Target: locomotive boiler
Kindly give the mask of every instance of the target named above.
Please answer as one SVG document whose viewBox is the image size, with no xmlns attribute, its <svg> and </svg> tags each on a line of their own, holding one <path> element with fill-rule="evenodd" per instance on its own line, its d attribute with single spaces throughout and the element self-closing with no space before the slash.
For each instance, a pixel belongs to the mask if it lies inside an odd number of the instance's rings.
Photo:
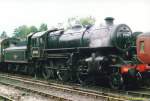
<svg viewBox="0 0 150 101">
<path fill-rule="evenodd" d="M 25 71 L 27 73 L 31 74 L 33 73 L 37 75 L 42 75 L 45 79 L 56 78 L 63 81 L 69 81 L 69 80 L 82 83 L 88 81 L 93 82 L 97 77 L 103 78 L 105 77 L 112 88 L 117 89 L 121 88 L 125 85 L 132 84 L 131 82 L 139 81 L 141 78 L 140 72 L 136 68 L 132 66 L 132 59 L 134 54 L 130 54 L 135 50 L 132 46 L 132 32 L 129 26 L 125 24 L 121 24 L 115 25 L 113 22 L 114 19 L 112 17 L 108 17 L 105 19 L 106 25 L 101 25 L 95 26 L 97 25 L 87 26 L 86 28 L 78 24 L 66 30 L 54 28 L 47 31 L 34 33 L 30 33 L 27 37 L 27 44 L 24 46 L 16 46 L 5 48 L 3 50 L 4 56 L 4 60 L 3 62 L 7 68 L 19 72 L 19 70 Z"/>
<path fill-rule="evenodd" d="M 88 26 L 85 28 L 84 28 L 80 25 L 76 25 L 72 27 L 72 28 L 65 31 L 64 32 L 61 36 L 57 35 L 51 33 L 48 40 L 49 40 L 49 47 L 47 48 L 78 48 L 76 47 L 80 48 L 85 47 L 91 48 L 104 47 L 115 47 L 120 50 L 123 51 L 124 51 L 130 47 L 130 40 L 132 33 L 130 28 L 126 25 L 125 24 L 113 25 L 113 21 L 114 19 L 110 17 L 109 17 L 105 19 L 106 21 L 106 25 L 102 26 Z"/>
</svg>

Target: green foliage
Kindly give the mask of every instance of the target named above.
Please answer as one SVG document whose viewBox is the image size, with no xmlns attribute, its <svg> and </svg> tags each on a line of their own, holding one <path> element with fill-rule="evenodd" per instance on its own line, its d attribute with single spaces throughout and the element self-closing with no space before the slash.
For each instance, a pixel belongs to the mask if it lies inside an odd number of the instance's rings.
<svg viewBox="0 0 150 101">
<path fill-rule="evenodd" d="M 17 27 L 19 28 L 14 29 L 14 34 L 13 32 L 14 36 L 12 37 L 26 38 L 27 35 L 32 32 L 44 31 L 48 30 L 47 24 L 43 23 L 42 23 L 39 28 L 39 30 L 37 27 L 33 26 L 27 27 L 29 26 L 24 25 Z M 70 23 L 74 22 L 74 23 L 83 25 L 84 27 L 88 25 L 93 25 L 95 22 L 95 18 L 90 16 L 88 17 L 80 18 L 76 17 L 68 18 L 68 26 L 69 24 L 68 28 L 72 26 L 72 24 Z M 58 25 L 60 26 L 63 24 Z"/>
<path fill-rule="evenodd" d="M 71 27 L 73 22 L 74 25 L 75 24 L 80 24 L 84 26 L 84 27 L 89 25 L 93 25 L 95 22 L 95 18 L 91 16 L 87 16 L 89 17 L 81 17 L 83 18 L 74 17 L 68 18 L 67 23 L 68 21 L 68 27 Z"/>
<path fill-rule="evenodd" d="M 30 32 L 38 32 L 38 30 L 35 26 L 31 26 L 30 28 Z"/>
<path fill-rule="evenodd" d="M 14 37 L 25 38 L 26 38 L 27 35 L 32 32 L 45 31 L 48 29 L 47 26 L 47 24 L 43 24 L 45 23 L 41 24 L 39 29 L 35 26 L 31 26 L 29 27 L 25 25 L 19 26 L 19 27 L 15 29 L 13 35 L 14 33 Z"/>
<path fill-rule="evenodd" d="M 30 29 L 25 25 L 23 25 L 15 29 L 13 35 L 14 33 L 14 37 L 16 37 L 25 38 L 27 34 L 31 33 L 30 32 Z"/>
<path fill-rule="evenodd" d="M 49 28 L 47 28 L 47 24 L 44 24 L 44 23 L 40 25 L 39 31 L 45 31 Z"/>
<path fill-rule="evenodd" d="M 83 26 L 92 25 L 95 23 L 95 18 L 90 16 L 88 17 L 80 18 L 79 21 Z"/>
<path fill-rule="evenodd" d="M 26 38 L 27 35 L 32 32 L 38 32 L 38 29 L 34 26 L 29 27 L 25 25 L 21 25 L 23 26 L 19 26 L 19 27 L 15 29 L 13 35 L 14 33 L 14 37 L 25 38 Z"/>
<path fill-rule="evenodd" d="M 7 38 L 8 37 L 6 32 L 4 31 L 3 31 L 0 37 L 2 39 Z"/>
<path fill-rule="evenodd" d="M 68 18 L 68 24 L 70 28 L 72 25 L 72 23 L 77 23 L 78 19 L 77 21 L 77 17 L 70 17 L 72 18 Z"/>
</svg>

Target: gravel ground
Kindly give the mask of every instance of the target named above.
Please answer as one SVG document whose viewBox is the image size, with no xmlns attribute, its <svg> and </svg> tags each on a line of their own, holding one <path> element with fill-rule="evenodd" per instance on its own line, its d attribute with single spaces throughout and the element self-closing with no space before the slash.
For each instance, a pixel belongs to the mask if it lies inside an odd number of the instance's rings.
<svg viewBox="0 0 150 101">
<path fill-rule="evenodd" d="M 55 101 L 50 99 L 45 98 L 42 96 L 31 93 L 25 92 L 11 87 L 3 85 L 0 84 L 0 95 L 4 95 L 9 97 L 15 100 L 16 101 Z"/>
<path fill-rule="evenodd" d="M 37 90 L 48 93 L 52 95 L 63 97 L 74 101 L 106 101 L 103 99 L 99 99 L 101 98 L 96 99 L 89 96 L 85 96 L 73 93 L 65 92 L 61 90 L 57 90 L 49 87 L 45 87 L 37 85 L 28 84 L 13 80 L 7 79 L 7 80 L 3 78 L 0 78 L 1 81 L 4 82 L 8 82 L 14 85 L 22 86 L 25 87 Z M 47 101 L 43 99 L 41 100 L 33 100 L 38 98 L 34 97 L 31 101 Z M 28 95 L 26 98 L 29 98 L 30 99 Z M 26 100 L 22 100 L 20 101 L 24 101 Z M 27 100 L 25 101 L 29 101 L 31 100 Z"/>
<path fill-rule="evenodd" d="M 58 90 L 49 87 L 45 87 L 37 85 L 28 84 L 20 82 L 15 80 L 5 79 L 0 77 L 0 81 L 5 82 L 12 83 L 10 84 L 17 85 L 25 87 L 30 88 L 44 92 L 49 93 L 53 95 L 62 97 L 67 98 L 74 101 L 106 101 L 103 99 L 95 99 L 88 96 L 85 96 L 77 94 L 65 92 L 57 89 Z M 12 97 L 14 99 L 16 100 L 14 101 L 54 101 L 54 100 L 46 98 L 42 96 L 35 94 L 27 92 L 21 91 L 17 89 L 11 87 L 5 86 L 0 84 L 0 94 L 6 95 Z M 150 101 L 150 100 L 146 99 L 141 100 L 141 98 L 133 98 L 134 101 Z M 119 94 L 120 96 L 123 94 Z"/>
</svg>

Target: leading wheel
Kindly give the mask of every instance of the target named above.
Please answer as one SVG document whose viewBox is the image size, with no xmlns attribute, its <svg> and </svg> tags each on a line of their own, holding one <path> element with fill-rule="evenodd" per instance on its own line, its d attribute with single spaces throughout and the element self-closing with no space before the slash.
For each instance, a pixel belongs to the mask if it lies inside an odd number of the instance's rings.
<svg viewBox="0 0 150 101">
<path fill-rule="evenodd" d="M 112 73 L 109 78 L 109 83 L 111 87 L 111 88 L 116 89 L 121 89 L 123 86 L 124 81 L 122 75 L 121 74 L 116 72 L 117 73 Z"/>
</svg>

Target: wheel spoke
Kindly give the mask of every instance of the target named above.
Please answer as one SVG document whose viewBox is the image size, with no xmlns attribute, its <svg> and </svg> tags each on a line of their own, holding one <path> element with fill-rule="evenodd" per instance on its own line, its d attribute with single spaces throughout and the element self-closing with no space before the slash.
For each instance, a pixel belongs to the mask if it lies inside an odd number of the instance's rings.
<svg viewBox="0 0 150 101">
<path fill-rule="evenodd" d="M 118 73 L 112 73 L 109 78 L 109 80 L 111 88 L 116 89 L 121 89 L 123 86 L 123 81 L 124 83 L 122 75 Z"/>
<path fill-rule="evenodd" d="M 45 80 L 46 79 L 51 79 L 49 78 L 54 79 L 55 77 L 55 70 L 52 68 L 54 68 L 52 60 L 50 63 L 46 64 L 45 65 L 43 69 L 42 70 L 42 74 Z"/>
<path fill-rule="evenodd" d="M 86 81 L 88 74 L 88 73 L 87 69 L 79 68 L 77 74 L 77 78 L 80 84 L 81 82 L 81 84 L 84 83 Z"/>
<path fill-rule="evenodd" d="M 81 84 L 84 83 L 87 77 L 87 75 L 81 74 L 79 72 L 78 77 L 79 84 L 80 82 Z"/>
</svg>

